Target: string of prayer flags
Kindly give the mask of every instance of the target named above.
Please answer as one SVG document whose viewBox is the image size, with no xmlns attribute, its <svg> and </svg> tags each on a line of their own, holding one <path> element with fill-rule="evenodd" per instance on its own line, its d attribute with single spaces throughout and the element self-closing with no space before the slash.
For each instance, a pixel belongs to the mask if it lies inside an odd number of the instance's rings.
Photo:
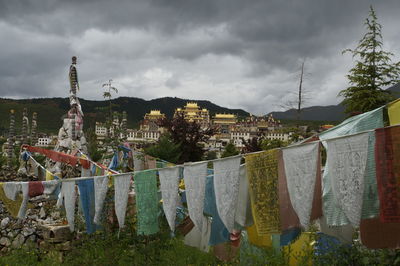
<svg viewBox="0 0 400 266">
<path fill-rule="evenodd" d="M 400 124 L 400 99 L 397 99 L 397 100 L 389 104 L 388 105 L 388 113 L 390 125 L 396 125 Z"/>
<path fill-rule="evenodd" d="M 359 225 L 361 217 L 363 193 L 364 189 L 364 177 L 366 166 L 368 151 L 368 143 L 369 135 L 367 131 L 366 133 L 335 139 L 327 140 L 327 158 L 329 158 L 328 172 L 330 173 L 330 179 L 333 195 L 333 200 L 344 212 L 347 218 L 355 228 Z"/>
<path fill-rule="evenodd" d="M 43 194 L 44 193 L 44 189 L 43 182 L 41 181 L 30 181 L 28 184 L 29 188 L 28 193 L 29 197 L 35 197 Z"/>
<path fill-rule="evenodd" d="M 326 139 L 358 133 L 364 131 L 380 128 L 384 126 L 383 117 L 383 107 L 381 107 L 376 109 L 347 119 L 337 126 L 321 133 L 319 137 L 326 149 Z M 326 163 L 322 181 L 323 185 L 323 205 L 324 213 L 328 214 L 330 215 L 326 215 L 327 223 L 331 225 L 339 226 L 348 224 L 349 222 L 343 210 L 338 207 L 333 200 L 333 193 L 331 185 L 329 169 L 330 160 L 328 156 Z"/>
<path fill-rule="evenodd" d="M 375 218 L 362 220 L 360 226 L 360 235 L 361 243 L 368 248 L 373 249 L 381 249 L 388 248 L 395 249 L 400 246 L 400 223 L 384 223 L 380 221 L 379 217 Z"/>
<path fill-rule="evenodd" d="M 94 213 L 95 208 L 94 187 L 94 180 L 92 179 L 88 179 L 86 180 L 78 180 L 77 183 L 79 191 L 80 199 L 81 204 L 85 220 L 87 233 L 90 234 L 94 232 L 96 227 L 93 223 Z M 91 176 L 91 170 L 89 169 L 82 168 L 81 172 L 81 176 L 85 177 L 90 176 Z"/>
<path fill-rule="evenodd" d="M 278 198 L 278 149 L 273 150 L 266 151 L 259 153 L 246 155 L 245 159 L 246 159 L 247 176 L 249 181 L 249 187 L 252 210 L 254 220 L 257 230 L 258 235 L 262 236 L 269 235 L 272 233 L 280 233 L 280 218 Z"/>
<path fill-rule="evenodd" d="M 14 201 L 16 201 L 19 196 L 19 193 L 22 192 L 23 196 L 22 195 L 22 200 L 17 202 L 20 203 L 18 212 L 16 216 L 21 219 L 24 219 L 26 215 L 26 210 L 29 198 L 29 187 L 28 182 L 5 182 L 7 183 L 3 183 L 4 196 L 9 200 Z M 12 210 L 14 216 L 16 210 Z M 8 205 L 11 207 L 15 206 L 12 204 L 13 205 Z"/>
<path fill-rule="evenodd" d="M 17 199 L 16 198 L 18 194 L 21 190 L 21 182 L 5 182 L 4 184 L 3 182 L 3 187 L 5 195 L 8 199 L 13 200 L 13 201 Z"/>
<path fill-rule="evenodd" d="M 107 194 L 108 188 L 108 177 L 106 176 L 97 176 L 99 177 L 94 177 L 94 188 L 95 204 L 95 208 L 94 223 L 96 224 L 100 224 L 101 222 L 101 216 L 103 209 L 105 199 Z"/>
<path fill-rule="evenodd" d="M 379 215 L 379 201 L 378 196 L 376 175 L 375 152 L 375 132 L 369 132 L 368 147 L 368 155 L 364 181 L 363 205 L 362 206 L 362 219 L 368 219 L 376 217 Z"/>
<path fill-rule="evenodd" d="M 60 184 L 59 180 L 52 180 L 50 181 L 45 181 L 41 182 L 43 186 L 43 194 L 49 195 L 52 194 L 58 190 L 61 183 Z"/>
<path fill-rule="evenodd" d="M 212 217 L 210 237 L 209 238 L 209 245 L 214 247 L 222 243 L 229 242 L 230 238 L 230 234 L 222 221 L 220 217 L 217 209 L 215 193 L 214 186 L 214 177 L 212 173 L 206 177 L 205 197 L 204 200 L 204 214 Z"/>
<path fill-rule="evenodd" d="M 400 180 L 399 176 L 400 170 L 400 126 L 393 127 L 383 128 L 376 130 L 376 141 L 375 145 L 376 175 L 379 194 L 380 206 L 380 218 L 382 222 L 389 223 L 400 222 Z"/>
<path fill-rule="evenodd" d="M 310 221 L 314 221 L 322 217 L 323 216 L 322 201 L 322 182 L 321 177 L 322 173 L 321 168 L 321 158 L 320 153 L 318 157 L 317 167 L 316 178 L 314 190 L 314 194 L 312 206 Z M 321 147 L 322 146 L 318 147 L 321 148 Z"/>
<path fill-rule="evenodd" d="M 179 197 L 178 191 L 179 191 L 178 184 L 179 186 L 179 167 L 173 168 L 164 168 L 159 171 L 159 175 L 163 204 L 163 209 L 171 231 L 175 231 L 176 208 L 177 208 Z"/>
<path fill-rule="evenodd" d="M 29 198 L 29 182 L 21 182 L 21 189 L 23 196 L 23 200 L 20 207 L 18 214 L 18 218 L 23 219 L 25 219 L 26 215 L 26 211 Z"/>
<path fill-rule="evenodd" d="M 211 232 L 211 223 L 210 219 L 204 218 L 204 222 L 202 224 L 202 228 L 200 229 L 195 225 L 189 233 L 185 235 L 184 240 L 184 244 L 193 247 L 197 248 L 202 251 L 204 252 L 208 252 L 209 250 L 209 245 L 208 245 Z"/>
<path fill-rule="evenodd" d="M 295 228 L 291 228 L 284 231 L 282 233 L 279 237 L 280 242 L 280 246 L 286 246 L 290 244 L 294 241 L 299 237 L 301 233 L 301 229 L 299 228 L 293 227 Z"/>
<path fill-rule="evenodd" d="M 44 155 L 52 160 L 56 162 L 61 162 L 69 164 L 75 167 L 79 160 L 79 162 L 82 166 L 83 167 L 87 169 L 90 167 L 90 163 L 88 160 L 67 154 L 66 153 L 49 150 L 38 147 L 34 147 L 29 145 L 24 145 L 23 148 L 26 148 L 28 151 L 33 152 L 39 153 Z"/>
<path fill-rule="evenodd" d="M 61 189 L 61 195 L 63 199 L 66 212 L 67 219 L 70 229 L 71 233 L 72 232 L 74 231 L 75 209 L 76 196 L 75 185 L 75 181 L 69 181 L 67 182 L 63 182 Z"/>
<path fill-rule="evenodd" d="M 216 200 L 217 209 L 220 217 L 229 232 L 233 232 L 234 228 L 234 224 L 236 207 L 238 198 L 239 184 L 239 173 L 240 163 L 241 157 L 231 157 L 233 158 L 228 158 L 217 161 L 214 162 L 214 185 Z"/>
<path fill-rule="evenodd" d="M 145 155 L 144 158 L 144 168 L 145 170 L 150 169 L 155 169 L 156 167 L 156 159 L 154 157 L 147 155 Z"/>
<path fill-rule="evenodd" d="M 55 179 L 54 178 L 53 174 L 49 171 L 47 170 L 46 169 L 46 173 L 45 180 L 48 181 Z"/>
<path fill-rule="evenodd" d="M 299 146 L 295 146 L 288 148 L 282 149 L 287 185 L 291 203 L 299 218 L 300 222 L 303 227 L 308 228 L 310 220 L 314 193 L 317 176 L 320 152 L 319 154 L 319 142 L 315 143 L 311 143 Z"/>
<path fill-rule="evenodd" d="M 282 151 L 278 149 L 278 196 L 280 227 L 282 233 L 292 228 L 300 228 L 300 222 L 298 217 L 291 203 L 286 178 L 283 160 Z M 279 249 L 279 243 L 280 234 L 272 234 L 274 244 L 275 242 L 274 248 Z"/>
<path fill-rule="evenodd" d="M 136 197 L 137 215 L 137 231 L 138 235 L 150 235 L 159 232 L 158 221 L 158 202 L 157 185 L 156 170 L 149 170 L 147 171 L 139 172 L 135 174 L 134 179 Z"/>
<path fill-rule="evenodd" d="M 353 240 L 354 229 L 352 225 L 350 224 L 339 226 L 332 226 L 328 225 L 325 215 L 319 219 L 319 223 L 321 232 L 327 235 L 334 237 L 339 240 L 342 244 L 352 244 Z"/>
<path fill-rule="evenodd" d="M 359 133 L 359 132 L 371 130 L 378 128 L 384 127 L 383 116 L 383 107 L 381 107 L 371 111 L 358 115 L 348 118 L 340 124 L 334 127 L 323 132 L 319 136 L 320 140 L 324 140 L 337 137 L 342 136 Z"/>
<path fill-rule="evenodd" d="M 247 227 L 252 225 L 253 223 L 253 219 L 251 211 L 251 207 L 249 191 L 249 185 L 246 173 L 246 167 L 244 164 L 240 166 L 239 175 L 239 185 L 238 198 L 236 207 L 235 218 L 235 223 L 242 227 Z"/>
<path fill-rule="evenodd" d="M 90 234 L 94 232 L 95 230 L 95 225 L 93 224 L 94 212 L 95 208 L 94 206 L 95 202 L 94 197 L 94 183 L 93 179 L 89 179 L 87 180 L 81 180 L 77 181 L 77 183 L 79 190 L 80 200 L 85 220 L 86 228 L 87 233 Z"/>
<path fill-rule="evenodd" d="M 144 164 L 144 155 L 136 151 L 133 151 L 133 156 L 134 170 L 137 171 L 141 171 L 145 169 Z"/>
<path fill-rule="evenodd" d="M 128 173 L 128 174 L 116 176 L 114 178 L 114 186 L 115 192 L 114 199 L 115 207 L 115 211 L 118 221 L 120 229 L 124 227 L 126 211 L 127 207 L 128 199 L 129 195 L 128 194 L 130 190 L 131 174 Z"/>
<path fill-rule="evenodd" d="M 205 192 L 205 188 L 207 172 L 207 162 L 202 162 L 198 163 L 186 164 L 184 166 L 184 173 L 183 173 L 185 185 L 186 195 L 189 215 L 195 225 L 197 229 L 201 231 L 203 227 L 203 222 L 205 218 L 203 214 L 204 202 Z"/>
<path fill-rule="evenodd" d="M 11 182 L 6 182 L 4 183 L 0 182 L 0 199 L 9 213 L 14 217 L 17 217 L 22 201 L 22 197 L 19 195 L 15 194 L 15 198 L 13 199 L 10 198 L 10 193 L 7 197 L 6 191 L 8 190 L 6 187 L 8 183 L 13 183 Z"/>
<path fill-rule="evenodd" d="M 270 234 L 259 235 L 255 224 L 254 224 L 251 226 L 246 228 L 247 233 L 249 242 L 254 245 L 260 247 L 272 247 L 272 239 Z"/>
</svg>

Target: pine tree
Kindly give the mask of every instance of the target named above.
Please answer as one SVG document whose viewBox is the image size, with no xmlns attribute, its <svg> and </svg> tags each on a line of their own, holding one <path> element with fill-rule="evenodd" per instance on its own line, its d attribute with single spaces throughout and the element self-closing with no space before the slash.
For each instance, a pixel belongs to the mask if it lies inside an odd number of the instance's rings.
<svg viewBox="0 0 400 266">
<path fill-rule="evenodd" d="M 343 102 L 346 107 L 345 112 L 349 114 L 369 111 L 379 107 L 393 100 L 393 96 L 384 88 L 388 86 L 393 85 L 399 82 L 400 74 L 400 62 L 392 63 L 391 58 L 394 54 L 382 50 L 383 40 L 381 32 L 382 26 L 378 23 L 376 14 L 371 5 L 369 13 L 369 17 L 365 21 L 364 25 L 366 26 L 367 32 L 359 42 L 355 49 L 346 49 L 342 53 L 350 52 L 354 58 L 357 58 L 355 66 L 350 71 L 347 77 L 351 86 L 341 91 L 339 95 L 345 98 Z"/>
<path fill-rule="evenodd" d="M 236 148 L 234 144 L 231 142 L 229 142 L 226 146 L 224 151 L 221 156 L 221 158 L 222 158 L 238 155 L 239 153 L 239 152 Z"/>
<path fill-rule="evenodd" d="M 180 146 L 180 144 L 175 144 L 171 138 L 170 134 L 166 133 L 168 134 L 163 134 L 158 141 L 157 144 L 149 146 L 150 147 L 145 148 L 145 153 L 152 156 L 156 158 L 162 159 L 169 162 L 173 163 L 177 163 L 181 155 Z"/>
</svg>

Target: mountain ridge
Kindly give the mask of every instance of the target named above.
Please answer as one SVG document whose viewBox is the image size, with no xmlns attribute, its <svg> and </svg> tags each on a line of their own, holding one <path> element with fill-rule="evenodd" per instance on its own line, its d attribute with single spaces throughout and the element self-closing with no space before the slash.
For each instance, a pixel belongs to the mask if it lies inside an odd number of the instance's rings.
<svg viewBox="0 0 400 266">
<path fill-rule="evenodd" d="M 26 107 L 28 111 L 28 118 L 31 119 L 33 111 L 38 113 L 38 131 L 48 133 L 56 133 L 62 124 L 62 117 L 66 114 L 70 107 L 68 98 L 56 97 L 51 98 L 14 99 L 0 98 L 0 135 L 8 130 L 9 126 L 9 110 L 14 108 L 17 133 L 21 126 L 22 114 L 22 110 Z M 232 109 L 220 106 L 207 100 L 199 100 L 183 99 L 175 97 L 165 97 L 148 100 L 135 97 L 119 97 L 111 100 L 113 111 L 121 112 L 126 110 L 128 121 L 128 128 L 137 127 L 145 114 L 155 109 L 159 110 L 168 117 L 172 117 L 176 108 L 182 107 L 188 102 L 196 102 L 202 108 L 208 109 L 211 115 L 218 113 L 232 113 L 236 114 L 240 117 L 248 116 L 249 113 L 241 109 Z M 108 112 L 109 100 L 87 100 L 80 97 L 80 101 L 84 115 L 84 128 L 94 127 L 96 121 L 104 122 L 105 113 Z"/>
<path fill-rule="evenodd" d="M 338 122 L 343 120 L 346 118 L 346 114 L 344 112 L 345 108 L 342 103 L 336 105 L 320 106 L 312 106 L 303 108 L 300 116 L 300 120 L 319 121 L 327 121 Z M 268 115 L 271 114 L 277 119 L 296 120 L 297 118 L 297 109 L 289 109 L 291 110 L 270 112 Z M 391 92 L 393 96 L 399 98 L 400 96 L 400 83 L 395 85 L 387 89 L 387 90 Z"/>
</svg>

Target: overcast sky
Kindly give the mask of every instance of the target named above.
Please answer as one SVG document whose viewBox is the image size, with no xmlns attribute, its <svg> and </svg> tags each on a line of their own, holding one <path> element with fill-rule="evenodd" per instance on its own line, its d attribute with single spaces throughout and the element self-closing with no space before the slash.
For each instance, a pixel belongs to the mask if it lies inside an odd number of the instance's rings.
<svg viewBox="0 0 400 266">
<path fill-rule="evenodd" d="M 279 105 L 289 100 L 298 87 L 301 62 L 306 59 L 305 68 L 307 74 L 303 85 L 311 97 L 306 105 L 326 105 L 339 103 L 338 92 L 347 86 L 346 74 L 353 64 L 350 54 L 341 55 L 341 51 L 346 48 L 353 48 L 365 32 L 363 22 L 368 14 L 369 4 L 373 2 L 379 21 L 383 25 L 384 47 L 397 55 L 395 59 L 400 60 L 400 0 L 387 1 L 309 0 L 274 1 L 228 0 L 210 0 L 72 1 L 51 0 L 9 1 L 0 1 L 0 97 L 15 98 L 64 97 L 68 95 L 68 70 L 72 55 L 78 56 L 78 70 L 81 90 L 78 96 L 87 99 L 102 99 L 101 84 L 113 78 L 113 85 L 119 89 L 119 95 L 152 99 L 167 96 L 211 101 L 222 106 L 233 108 L 242 108 L 257 115 L 280 109 Z"/>
</svg>

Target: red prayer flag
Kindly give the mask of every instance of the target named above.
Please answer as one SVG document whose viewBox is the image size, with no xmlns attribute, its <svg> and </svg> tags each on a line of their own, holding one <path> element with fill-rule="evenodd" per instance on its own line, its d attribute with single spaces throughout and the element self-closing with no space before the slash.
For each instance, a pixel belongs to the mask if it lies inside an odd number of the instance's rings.
<svg viewBox="0 0 400 266">
<path fill-rule="evenodd" d="M 400 126 L 391 127 L 376 129 L 375 159 L 376 163 L 376 174 L 378 189 L 380 204 L 380 218 L 381 222 L 387 223 L 400 222 Z"/>
<path fill-rule="evenodd" d="M 74 156 L 64 153 L 51 150 L 44 149 L 39 147 L 35 147 L 27 145 L 22 146 L 28 150 L 28 151 L 33 152 L 41 153 L 42 154 L 54 161 L 59 162 L 70 164 L 71 165 L 75 167 L 79 160 L 79 162 L 85 169 L 89 169 L 90 167 L 90 161 L 89 161 L 85 159 Z"/>
<path fill-rule="evenodd" d="M 44 187 L 42 181 L 30 181 L 28 184 L 29 189 L 28 190 L 29 197 L 33 197 L 37 196 L 42 195 L 44 191 Z"/>
</svg>

